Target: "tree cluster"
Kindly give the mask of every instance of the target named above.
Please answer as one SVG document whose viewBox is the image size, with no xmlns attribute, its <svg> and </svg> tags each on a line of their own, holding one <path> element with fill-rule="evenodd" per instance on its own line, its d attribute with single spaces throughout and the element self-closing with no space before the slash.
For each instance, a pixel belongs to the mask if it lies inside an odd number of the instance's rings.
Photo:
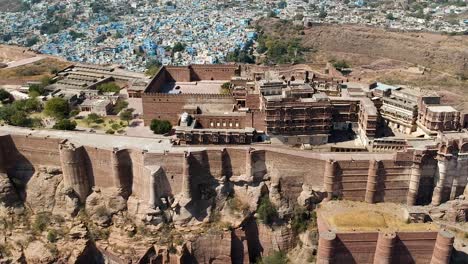
<svg viewBox="0 0 468 264">
<path fill-rule="evenodd" d="M 298 63 L 304 61 L 303 52 L 308 51 L 300 44 L 300 39 L 296 38 L 283 38 L 285 39 L 276 38 L 262 34 L 258 38 L 258 42 L 257 51 L 258 53 L 266 55 L 266 60 L 267 64 L 275 64 Z"/>
<path fill-rule="evenodd" d="M 166 120 L 153 119 L 151 122 L 150 127 L 151 130 L 156 134 L 165 134 L 171 131 L 172 130 L 172 126 L 170 122 Z"/>
<path fill-rule="evenodd" d="M 120 92 L 120 88 L 121 89 L 115 82 L 106 82 L 108 83 L 103 83 L 98 85 L 97 87 L 97 91 L 98 89 L 100 93 L 116 93 Z"/>
<path fill-rule="evenodd" d="M 2 120 L 7 124 L 15 126 L 30 127 L 37 126 L 40 121 L 29 117 L 29 113 L 40 111 L 41 107 L 39 102 L 34 98 L 30 98 L 32 99 L 20 100 L 16 101 L 10 104 L 4 106 L 0 108 L 0 120 Z"/>
</svg>

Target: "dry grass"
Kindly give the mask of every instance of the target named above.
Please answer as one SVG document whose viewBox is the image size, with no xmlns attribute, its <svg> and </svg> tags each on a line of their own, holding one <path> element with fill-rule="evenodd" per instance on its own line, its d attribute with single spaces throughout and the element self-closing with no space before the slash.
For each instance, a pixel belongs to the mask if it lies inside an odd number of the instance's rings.
<svg viewBox="0 0 468 264">
<path fill-rule="evenodd" d="M 319 215 L 328 222 L 330 226 L 335 228 L 340 231 L 368 231 L 385 230 L 385 229 L 397 231 L 412 231 L 435 230 L 437 229 L 436 225 L 429 223 L 409 223 L 406 210 L 402 207 L 396 204 L 385 203 L 383 204 L 374 204 L 372 205 L 365 203 L 345 201 L 334 201 L 321 206 L 319 210 Z"/>
<path fill-rule="evenodd" d="M 8 69 L 0 69 L 0 84 L 22 84 L 28 81 L 37 81 L 41 80 L 44 76 L 52 76 L 51 72 L 55 69 L 56 70 L 60 70 L 72 64 L 71 63 L 52 58 L 46 58 L 39 61 L 30 64 Z"/>
</svg>

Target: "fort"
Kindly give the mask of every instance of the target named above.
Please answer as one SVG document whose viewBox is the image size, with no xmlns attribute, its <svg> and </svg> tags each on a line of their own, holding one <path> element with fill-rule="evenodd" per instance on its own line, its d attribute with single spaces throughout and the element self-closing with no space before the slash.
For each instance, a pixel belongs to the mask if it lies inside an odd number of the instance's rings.
<svg viewBox="0 0 468 264">
<path fill-rule="evenodd" d="M 439 132 L 460 130 L 466 126 L 466 113 L 461 113 L 451 106 L 442 104 L 440 96 L 434 93 L 414 88 L 391 86 L 379 83 L 365 83 L 343 74 L 328 64 L 323 72 L 314 71 L 307 65 L 262 66 L 238 64 L 218 65 L 163 66 L 147 86 L 142 94 L 143 115 L 144 123 L 148 126 L 156 118 L 170 121 L 180 144 L 196 145 L 203 144 L 249 144 L 275 138 L 288 145 L 299 145 L 303 144 L 320 145 L 338 141 L 333 135 L 340 133 L 356 137 L 366 149 L 372 149 L 373 141 L 402 134 L 411 137 L 433 138 Z"/>
<path fill-rule="evenodd" d="M 281 187 L 281 195 L 290 202 L 297 201 L 311 191 L 326 200 L 340 199 L 365 202 L 371 204 L 383 202 L 400 203 L 411 205 L 437 205 L 453 199 L 466 192 L 468 173 L 468 136 L 466 132 L 440 134 L 435 143 L 394 153 L 317 153 L 291 149 L 284 149 L 260 145 L 252 147 L 235 146 L 223 147 L 212 146 L 187 148 L 163 145 L 148 149 L 141 149 L 145 144 L 150 145 L 152 140 L 147 138 L 138 147 L 128 139 L 128 144 L 120 147 L 102 147 L 106 143 L 115 141 L 116 136 L 101 136 L 99 146 L 76 139 L 87 137 L 88 142 L 93 142 L 92 135 L 73 135 L 69 134 L 2 127 L 0 141 L 0 167 L 9 177 L 26 183 L 38 168 L 45 166 L 58 167 L 63 173 L 63 181 L 66 188 L 71 188 L 83 204 L 95 188 L 102 190 L 111 189 L 116 190 L 126 199 L 136 199 L 149 208 L 156 208 L 162 205 L 166 199 L 176 199 L 182 207 L 185 200 L 202 204 L 207 199 L 207 194 L 226 182 L 256 184 L 263 182 L 277 182 Z M 448 263 L 441 254 L 448 254 L 452 241 L 446 233 L 431 232 L 414 234 L 398 233 L 397 236 L 405 246 L 405 239 L 427 238 L 426 243 L 445 253 L 433 253 L 436 258 L 440 258 L 440 263 Z M 349 251 L 361 249 L 347 244 L 347 234 L 332 234 L 322 228 L 319 243 L 319 263 L 331 263 L 324 252 L 332 250 L 331 244 L 337 236 Z M 369 247 L 392 242 L 394 234 L 369 234 Z M 413 254 L 412 258 L 426 261 L 427 255 Z M 385 251 L 385 246 L 377 246 L 377 250 Z M 371 263 L 371 260 L 358 263 Z"/>
</svg>

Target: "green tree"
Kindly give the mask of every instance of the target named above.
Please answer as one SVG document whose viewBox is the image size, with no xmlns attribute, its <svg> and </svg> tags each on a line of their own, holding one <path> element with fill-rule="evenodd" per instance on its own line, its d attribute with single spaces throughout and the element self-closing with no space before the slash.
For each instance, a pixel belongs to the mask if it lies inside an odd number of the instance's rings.
<svg viewBox="0 0 468 264">
<path fill-rule="evenodd" d="M 88 125 L 93 123 L 97 123 L 101 118 L 98 114 L 94 113 L 90 113 L 90 115 L 89 113 L 86 119 L 86 121 Z"/>
<path fill-rule="evenodd" d="M 386 16 L 387 19 L 390 20 L 395 20 L 396 19 L 393 15 L 392 13 L 388 13 Z"/>
<path fill-rule="evenodd" d="M 58 121 L 57 121 L 53 127 L 53 129 L 60 130 L 75 130 L 77 123 L 68 119 L 62 119 Z"/>
<path fill-rule="evenodd" d="M 97 86 L 97 90 L 98 90 L 102 93 L 116 93 L 120 92 L 120 88 L 121 89 L 115 82 L 107 82 L 109 83 L 104 83 Z"/>
<path fill-rule="evenodd" d="M 44 94 L 45 92 L 45 90 L 43 86 L 39 84 L 31 84 L 29 87 L 29 96 L 34 97 L 40 96 Z"/>
<path fill-rule="evenodd" d="M 2 102 L 10 99 L 11 98 L 11 94 L 7 91 L 3 89 L 0 89 L 0 102 Z"/>
<path fill-rule="evenodd" d="M 259 206 L 257 210 L 258 215 L 260 220 L 265 224 L 269 225 L 273 224 L 274 220 L 277 218 L 278 214 L 276 209 L 269 199 L 268 195 L 261 198 Z"/>
<path fill-rule="evenodd" d="M 153 119 L 150 125 L 150 129 L 156 134 L 165 134 L 171 131 L 172 127 L 171 123 L 169 121 L 165 120 Z"/>
<path fill-rule="evenodd" d="M 48 116 L 56 118 L 58 120 L 62 119 L 68 116 L 68 115 L 70 111 L 69 105 L 67 100 L 61 98 L 55 97 L 46 102 L 44 110 L 44 114 Z"/>
<path fill-rule="evenodd" d="M 124 100 L 118 100 L 115 104 L 113 108 L 113 113 L 116 114 L 117 114 L 127 107 L 128 107 L 128 102 Z"/>
<path fill-rule="evenodd" d="M 15 111 L 11 117 L 10 118 L 10 124 L 14 126 L 27 127 L 31 127 L 32 125 L 32 121 L 25 112 L 19 111 Z"/>
<path fill-rule="evenodd" d="M 41 107 L 39 101 L 34 98 L 29 98 L 31 99 L 21 100 L 15 101 L 12 105 L 13 107 L 19 111 L 22 111 L 28 113 L 38 111 L 40 111 Z"/>
<path fill-rule="evenodd" d="M 185 50 L 186 44 L 179 42 L 177 42 L 173 47 L 172 51 L 175 52 L 180 52 Z"/>
<path fill-rule="evenodd" d="M 125 109 L 127 110 L 122 111 L 119 116 L 121 120 L 126 121 L 129 126 L 130 122 L 133 118 L 133 113 L 134 109 Z"/>
</svg>

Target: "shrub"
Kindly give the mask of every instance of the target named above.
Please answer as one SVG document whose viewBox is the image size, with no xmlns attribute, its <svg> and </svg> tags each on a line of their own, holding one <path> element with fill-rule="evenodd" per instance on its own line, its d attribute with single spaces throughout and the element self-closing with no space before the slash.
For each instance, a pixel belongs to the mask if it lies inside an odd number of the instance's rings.
<svg viewBox="0 0 468 264">
<path fill-rule="evenodd" d="M 165 120 L 163 120 L 153 119 L 150 125 L 150 129 L 156 134 L 165 134 L 171 131 L 172 127 L 171 123 L 169 121 Z"/>
<path fill-rule="evenodd" d="M 48 225 L 50 221 L 50 218 L 48 214 L 42 213 L 40 214 L 38 214 L 35 219 L 32 226 L 34 232 L 43 232 L 46 228 Z"/>
<path fill-rule="evenodd" d="M 288 259 L 285 253 L 281 251 L 274 251 L 274 252 L 267 256 L 265 256 L 260 260 L 256 262 L 259 264 L 286 264 Z"/>
<path fill-rule="evenodd" d="M 107 129 L 109 130 L 106 130 L 106 134 L 115 134 L 115 131 L 111 129 Z"/>
<path fill-rule="evenodd" d="M 274 221 L 278 214 L 276 209 L 269 199 L 269 196 L 265 196 L 261 198 L 259 207 L 258 207 L 257 211 L 259 218 L 264 224 L 271 225 Z"/>
<path fill-rule="evenodd" d="M 47 240 L 52 243 L 54 243 L 57 239 L 57 234 L 56 230 L 52 229 L 48 231 L 47 236 Z"/>
<path fill-rule="evenodd" d="M 291 223 L 291 227 L 294 233 L 297 234 L 301 233 L 307 230 L 308 222 L 308 221 L 310 217 L 307 211 L 301 208 L 295 210 Z"/>
<path fill-rule="evenodd" d="M 344 60 L 337 60 L 339 61 L 334 61 L 333 63 L 333 67 L 335 67 L 337 69 L 349 68 L 351 66 Z"/>
<path fill-rule="evenodd" d="M 5 90 L 4 89 L 0 89 L 0 101 L 4 101 L 11 98 L 11 94 Z"/>
<path fill-rule="evenodd" d="M 120 125 L 115 123 L 114 122 L 111 126 L 112 129 L 117 131 L 118 130 L 120 129 Z"/>
<path fill-rule="evenodd" d="M 75 130 L 77 123 L 68 119 L 63 119 L 56 122 L 56 123 L 53 127 L 53 129 L 60 130 Z"/>
</svg>

